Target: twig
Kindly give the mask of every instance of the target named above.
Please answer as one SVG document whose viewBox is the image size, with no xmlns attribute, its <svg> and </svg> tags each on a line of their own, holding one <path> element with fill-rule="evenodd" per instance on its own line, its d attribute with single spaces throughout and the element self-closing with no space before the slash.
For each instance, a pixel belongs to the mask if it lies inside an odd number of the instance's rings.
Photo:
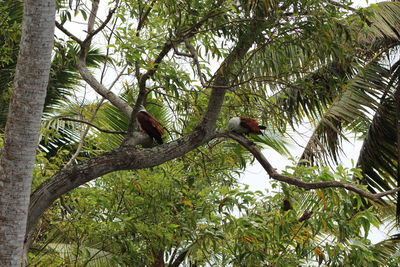
<svg viewBox="0 0 400 267">
<path fill-rule="evenodd" d="M 72 214 L 73 212 L 73 211 L 65 202 L 65 200 L 63 196 L 60 197 L 60 202 L 61 204 L 65 209 L 68 213 Z"/>
</svg>

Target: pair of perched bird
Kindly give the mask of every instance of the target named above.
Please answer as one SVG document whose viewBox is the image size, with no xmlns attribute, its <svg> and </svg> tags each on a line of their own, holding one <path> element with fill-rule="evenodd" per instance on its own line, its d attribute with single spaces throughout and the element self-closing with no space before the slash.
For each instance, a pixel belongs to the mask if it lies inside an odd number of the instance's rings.
<svg viewBox="0 0 400 267">
<path fill-rule="evenodd" d="M 139 124 L 141 129 L 157 142 L 159 144 L 163 144 L 162 135 L 164 134 L 164 130 L 160 123 L 150 114 L 146 110 L 142 105 L 137 114 L 137 120 Z M 251 133 L 258 134 L 262 134 L 261 130 L 267 127 L 260 125 L 256 119 L 248 117 L 241 116 L 239 117 L 234 117 L 229 120 L 228 125 L 229 130 L 239 134 L 247 134 Z"/>
</svg>

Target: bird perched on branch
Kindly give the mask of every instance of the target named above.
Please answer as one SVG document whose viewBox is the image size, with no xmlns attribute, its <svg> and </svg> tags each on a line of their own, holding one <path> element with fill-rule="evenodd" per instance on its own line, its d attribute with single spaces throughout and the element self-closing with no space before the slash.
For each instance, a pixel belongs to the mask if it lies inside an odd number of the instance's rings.
<svg viewBox="0 0 400 267">
<path fill-rule="evenodd" d="M 259 125 L 258 121 L 256 119 L 248 117 L 241 116 L 239 117 L 234 117 L 229 120 L 228 125 L 228 129 L 239 134 L 246 134 L 251 133 L 258 134 L 262 134 L 261 130 L 266 128 L 265 126 Z"/>
<path fill-rule="evenodd" d="M 161 124 L 151 115 L 147 112 L 143 105 L 141 105 L 138 112 L 136 116 L 141 129 L 146 133 L 152 138 L 156 140 L 158 144 L 163 144 L 162 135 L 164 134 L 164 130 Z"/>
</svg>

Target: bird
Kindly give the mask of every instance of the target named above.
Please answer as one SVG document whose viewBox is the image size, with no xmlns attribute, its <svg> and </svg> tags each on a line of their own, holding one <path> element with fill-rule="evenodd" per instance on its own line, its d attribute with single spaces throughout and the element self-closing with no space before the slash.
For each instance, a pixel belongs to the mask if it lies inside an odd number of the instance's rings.
<svg viewBox="0 0 400 267">
<path fill-rule="evenodd" d="M 298 220 L 300 222 L 301 222 L 305 221 L 309 219 L 313 213 L 313 211 L 305 210 L 301 216 Z"/>
<path fill-rule="evenodd" d="M 141 105 L 137 114 L 136 117 L 141 129 L 151 137 L 151 138 L 156 140 L 158 144 L 163 144 L 162 135 L 164 134 L 164 130 L 162 126 L 153 116 L 148 113 L 143 105 Z"/>
<path fill-rule="evenodd" d="M 256 119 L 248 117 L 241 116 L 239 117 L 234 117 L 229 120 L 228 124 L 228 128 L 229 130 L 239 134 L 247 134 L 251 133 L 258 134 L 262 134 L 261 130 L 266 128 L 265 126 L 259 125 L 258 121 Z"/>
</svg>

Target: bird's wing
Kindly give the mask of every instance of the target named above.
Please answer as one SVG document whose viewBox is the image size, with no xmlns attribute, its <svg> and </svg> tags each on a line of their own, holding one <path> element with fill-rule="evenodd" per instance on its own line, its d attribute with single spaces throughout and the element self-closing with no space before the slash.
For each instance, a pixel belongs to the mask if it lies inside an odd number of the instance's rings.
<svg viewBox="0 0 400 267">
<path fill-rule="evenodd" d="M 257 120 L 253 118 L 247 117 L 245 117 L 241 116 L 240 118 L 241 122 L 240 125 L 245 128 L 249 129 L 249 131 L 253 133 L 257 133 L 260 132 L 260 129 L 258 125 L 259 124 Z"/>
<path fill-rule="evenodd" d="M 149 113 L 141 111 L 142 112 L 138 112 L 137 117 L 138 121 L 140 124 L 140 125 L 144 131 L 151 135 L 153 134 L 157 134 L 161 136 L 164 134 L 164 130 L 160 123 L 152 116 Z"/>
</svg>

